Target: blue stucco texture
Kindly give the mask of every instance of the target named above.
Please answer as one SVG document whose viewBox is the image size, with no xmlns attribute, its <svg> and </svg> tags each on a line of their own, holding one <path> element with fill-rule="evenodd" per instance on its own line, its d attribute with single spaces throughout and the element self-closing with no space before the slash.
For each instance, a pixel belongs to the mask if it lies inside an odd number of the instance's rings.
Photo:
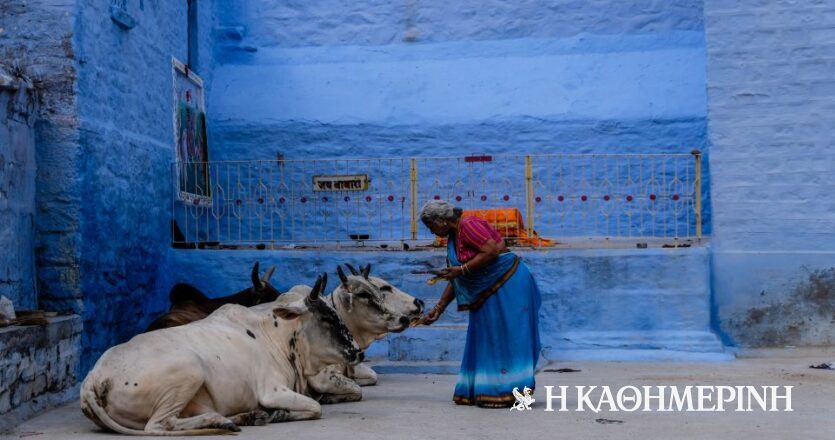
<svg viewBox="0 0 835 440">
<path fill-rule="evenodd" d="M 81 223 L 80 269 L 85 329 L 83 340 L 84 352 L 82 369 L 89 368 L 102 351 L 129 338 L 139 330 L 135 323 L 142 318 L 143 303 L 148 301 L 158 275 L 163 268 L 162 261 L 170 240 L 169 202 L 170 198 L 170 164 L 175 157 L 171 146 L 173 129 L 172 114 L 172 57 L 186 60 L 186 6 L 184 2 L 129 2 L 129 12 L 137 21 L 136 27 L 127 32 L 110 20 L 107 3 L 82 0 L 75 25 L 76 59 L 79 66 L 78 90 L 79 142 L 84 160 L 80 163 Z M 203 34 L 211 32 L 211 10 L 205 9 L 200 13 L 206 24 Z M 212 59 L 207 55 L 204 59 L 207 67 Z"/>
<path fill-rule="evenodd" d="M 710 327 L 710 301 L 707 248 L 684 249 L 586 250 L 566 250 L 558 252 L 519 251 L 535 276 L 542 292 L 541 331 L 546 358 L 554 359 L 607 357 L 628 360 L 642 359 L 649 353 L 665 353 L 668 359 L 692 358 L 695 353 L 705 360 L 725 359 L 722 345 Z M 298 284 L 310 284 L 318 273 L 329 272 L 330 290 L 336 287 L 336 265 L 346 263 L 372 265 L 372 274 L 386 279 L 406 292 L 424 300 L 431 308 L 442 294 L 442 285 L 428 286 L 427 275 L 411 273 L 446 264 L 443 250 L 413 251 L 257 251 L 171 250 L 168 255 L 166 275 L 158 280 L 156 298 L 162 298 L 161 302 L 146 304 L 144 325 L 167 308 L 167 292 L 177 282 L 191 282 L 211 296 L 222 296 L 248 287 L 250 269 L 256 260 L 264 267 L 277 265 L 271 282 L 281 291 Z M 467 321 L 466 312 L 456 313 L 454 303 L 435 326 L 412 329 L 377 342 L 368 352 L 375 360 L 397 361 L 460 361 Z"/>
<path fill-rule="evenodd" d="M 0 64 L 0 250 L 0 295 L 9 298 L 17 309 L 34 309 L 37 305 L 35 282 L 35 259 L 34 244 L 36 203 L 35 198 L 36 169 L 34 135 L 33 126 L 37 111 L 35 94 L 30 81 Z"/>
<path fill-rule="evenodd" d="M 832 200 L 835 81 L 831 74 L 834 6 L 825 1 L 783 2 L 698 0 L 478 1 L 286 1 L 198 1 L 198 64 L 191 67 L 206 80 L 210 160 L 339 158 L 487 154 L 704 152 L 704 232 L 711 235 L 710 246 L 679 250 L 596 250 L 523 253 L 544 287 L 543 334 L 549 356 L 638 358 L 638 351 L 723 354 L 714 332 L 728 345 L 831 345 L 835 261 Z M 441 266 L 440 252 L 171 251 L 172 75 L 170 58 L 187 59 L 186 2 L 126 1 L 136 26 L 127 31 L 111 20 L 108 2 L 88 0 L 5 0 L 0 17 L 0 46 L 32 74 L 39 93 L 35 125 L 12 142 L 8 123 L 0 129 L 0 156 L 22 154 L 24 190 L 0 201 L 0 215 L 14 226 L 0 226 L 0 244 L 20 250 L 0 257 L 0 294 L 10 294 L 20 305 L 83 314 L 84 324 L 82 371 L 86 371 L 103 350 L 132 336 L 166 306 L 167 290 L 176 281 L 193 282 L 215 296 L 243 288 L 253 260 L 278 263 L 278 286 L 304 282 L 344 261 L 373 262 L 379 273 L 430 302 L 439 294 L 409 272 L 424 259 Z M 465 316 L 450 312 L 439 328 L 413 330 L 374 346 L 377 359 L 455 361 Z M 10 184 L 3 176 L 0 191 Z"/>
<path fill-rule="evenodd" d="M 708 119 L 712 186 L 713 224 L 712 286 L 716 300 L 715 316 L 728 343 L 758 346 L 831 344 L 835 338 L 835 326 L 832 321 L 835 286 L 831 270 L 835 266 L 832 189 L 835 160 L 832 128 L 835 124 L 835 83 L 828 60 L 833 56 L 833 2 L 775 2 L 706 0 L 704 8 L 707 63 Z"/>
</svg>

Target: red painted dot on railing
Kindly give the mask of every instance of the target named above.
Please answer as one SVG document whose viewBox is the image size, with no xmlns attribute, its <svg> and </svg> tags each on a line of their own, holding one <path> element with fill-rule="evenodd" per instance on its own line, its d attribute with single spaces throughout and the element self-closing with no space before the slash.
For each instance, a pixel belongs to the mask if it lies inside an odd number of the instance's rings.
<svg viewBox="0 0 835 440">
<path fill-rule="evenodd" d="M 627 195 L 626 200 L 629 202 L 633 201 L 633 196 L 629 195 Z"/>
<path fill-rule="evenodd" d="M 542 199 L 541 197 L 537 196 L 535 199 L 536 203 L 541 203 Z"/>
<path fill-rule="evenodd" d="M 503 198 L 504 201 L 509 201 L 510 198 L 509 195 L 504 195 Z"/>
<path fill-rule="evenodd" d="M 656 196 L 655 194 L 650 194 L 649 199 L 653 201 L 655 201 L 657 197 Z"/>
<path fill-rule="evenodd" d="M 487 196 L 486 195 L 482 195 L 480 198 L 481 201 L 485 201 L 487 200 Z"/>
<path fill-rule="evenodd" d="M 588 200 L 588 197 L 586 195 L 582 195 L 581 198 L 582 201 L 584 202 Z"/>
<path fill-rule="evenodd" d="M 434 200 L 439 200 L 441 199 L 440 195 L 436 195 L 432 198 L 434 198 Z"/>
<path fill-rule="evenodd" d="M 343 200 L 346 202 L 349 202 L 350 200 L 350 196 L 345 196 Z"/>
<path fill-rule="evenodd" d="M 608 195 L 604 195 L 603 199 L 605 200 L 603 201 L 608 201 L 610 200 L 610 196 Z"/>
<path fill-rule="evenodd" d="M 242 205 L 242 201 L 241 199 L 237 199 L 235 203 L 236 203 L 237 206 L 241 206 Z"/>
<path fill-rule="evenodd" d="M 367 201 L 365 202 L 370 202 L 372 201 L 372 197 L 370 196 L 366 196 L 365 200 Z"/>
<path fill-rule="evenodd" d="M 305 203 L 307 202 L 307 198 L 305 197 L 301 197 L 300 201 L 302 202 L 300 203 Z"/>
<path fill-rule="evenodd" d="M 264 198 L 260 197 L 258 199 L 258 203 L 261 204 L 265 203 L 264 202 Z"/>
<path fill-rule="evenodd" d="M 455 198 L 456 201 L 459 202 L 462 200 L 462 196 L 458 195 Z"/>
<path fill-rule="evenodd" d="M 558 197 L 558 201 L 563 202 L 565 199 L 566 198 L 562 195 L 561 195 L 559 196 Z"/>
<path fill-rule="evenodd" d="M 393 195 L 389 195 L 387 198 L 388 201 L 390 202 L 394 201 L 394 197 Z"/>
<path fill-rule="evenodd" d="M 279 199 L 279 203 L 284 204 L 286 200 L 285 199 L 284 197 L 280 197 Z"/>
<path fill-rule="evenodd" d="M 677 194 L 675 194 L 672 196 L 672 200 L 676 201 L 679 200 L 679 195 Z"/>
</svg>

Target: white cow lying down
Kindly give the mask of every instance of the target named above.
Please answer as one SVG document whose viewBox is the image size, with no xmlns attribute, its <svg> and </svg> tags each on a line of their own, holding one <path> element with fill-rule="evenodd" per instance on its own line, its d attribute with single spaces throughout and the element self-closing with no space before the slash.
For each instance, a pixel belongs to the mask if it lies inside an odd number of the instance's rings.
<svg viewBox="0 0 835 440">
<path fill-rule="evenodd" d="M 255 310 L 237 305 L 225 305 L 205 319 L 182 326 L 142 334 L 105 352 L 81 385 L 81 407 L 85 415 L 103 428 L 125 434 L 140 435 L 195 435 L 238 431 L 237 425 L 318 418 L 321 414 L 320 404 L 305 395 L 306 377 L 317 373 L 329 364 L 340 363 L 355 364 L 363 359 L 362 353 L 335 311 L 320 296 L 327 281 L 321 277 L 307 295 L 285 294 L 266 307 Z"/>
<path fill-rule="evenodd" d="M 334 307 L 341 319 L 346 325 L 360 348 L 364 350 L 374 341 L 382 338 L 390 332 L 400 332 L 408 328 L 411 322 L 421 318 L 424 306 L 423 301 L 405 293 L 382 278 L 370 276 L 371 265 L 363 266 L 359 272 L 350 265 L 346 264 L 352 275 L 346 276 L 340 267 L 336 268 L 341 282 L 325 301 Z M 374 385 L 377 381 L 377 374 L 364 363 L 353 366 L 340 363 L 329 366 L 318 374 L 307 379 L 313 393 L 320 403 L 333 403 L 362 400 L 360 385 Z M 310 288 L 305 286 L 295 286 L 289 291 L 299 294 L 306 294 Z"/>
</svg>

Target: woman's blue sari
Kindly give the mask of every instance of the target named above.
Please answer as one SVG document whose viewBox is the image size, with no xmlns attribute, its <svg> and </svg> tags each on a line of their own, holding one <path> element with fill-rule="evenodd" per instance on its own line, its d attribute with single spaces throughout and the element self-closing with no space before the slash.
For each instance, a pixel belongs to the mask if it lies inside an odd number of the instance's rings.
<svg viewBox="0 0 835 440">
<path fill-rule="evenodd" d="M 526 387 L 535 388 L 534 374 L 541 347 L 538 328 L 538 316 L 541 300 L 537 285 L 525 264 L 514 253 L 504 253 L 485 268 L 474 273 L 460 276 L 453 280 L 458 310 L 470 310 L 469 323 L 464 354 L 454 393 L 453 400 L 459 404 L 487 406 L 510 406 L 515 400 L 513 389 L 518 387 L 520 392 Z M 447 248 L 449 265 L 460 266 L 456 251 L 454 235 L 450 235 Z"/>
</svg>

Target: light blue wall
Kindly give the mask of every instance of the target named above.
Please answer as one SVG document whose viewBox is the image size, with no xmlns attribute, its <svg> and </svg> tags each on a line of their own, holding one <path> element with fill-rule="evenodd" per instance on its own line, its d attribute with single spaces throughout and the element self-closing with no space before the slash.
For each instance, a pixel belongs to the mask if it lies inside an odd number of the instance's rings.
<svg viewBox="0 0 835 440">
<path fill-rule="evenodd" d="M 695 360 L 712 361 L 729 359 L 719 340 L 710 329 L 709 250 L 703 247 L 686 249 L 598 249 L 551 251 L 518 251 L 534 275 L 543 294 L 540 328 L 545 358 L 550 359 Z M 425 300 L 428 308 L 434 306 L 443 291 L 443 285 L 427 286 L 428 275 L 411 273 L 445 265 L 445 252 L 439 249 L 403 252 L 374 250 L 342 251 L 329 249 L 321 251 L 296 250 L 278 251 L 170 250 L 164 265 L 170 268 L 158 281 L 156 298 L 166 297 L 171 287 L 178 282 L 190 282 L 214 298 L 249 287 L 251 266 L 258 260 L 263 268 L 273 265 L 278 266 L 270 281 L 282 292 L 297 284 L 310 284 L 321 271 L 329 273 L 329 291 L 337 286 L 336 266 L 340 264 L 371 264 L 373 274 L 387 280 L 408 293 Z M 453 304 L 438 323 L 430 328 L 423 327 L 387 337 L 370 348 L 368 354 L 378 362 L 459 361 L 462 354 L 468 316 L 466 312 L 457 313 Z M 143 326 L 167 309 L 167 299 L 161 303 L 147 304 Z"/>
<path fill-rule="evenodd" d="M 212 154 L 215 159 L 274 158 L 279 151 L 288 158 L 452 154 L 477 152 L 678 151 L 704 147 L 705 129 L 704 51 L 700 1 L 652 2 L 647 1 L 517 2 L 495 0 L 488 2 L 411 1 L 404 4 L 377 1 L 354 3 L 319 1 L 299 3 L 276 1 L 239 4 L 223 13 L 223 25 L 239 30 L 236 39 L 220 40 L 219 66 L 211 97 Z"/>
<path fill-rule="evenodd" d="M 411 1 L 402 4 L 379 1 L 352 3 L 329 1 L 295 2 L 274 1 L 239 3 L 222 8 L 216 53 L 219 62 L 210 93 L 210 155 L 213 160 L 348 158 L 406 156 L 460 156 L 469 154 L 689 152 L 693 149 L 706 150 L 704 42 L 701 1 L 563 1 L 559 2 L 494 0 L 486 2 Z M 691 216 L 689 234 L 681 234 L 686 219 L 660 215 L 651 229 L 646 220 L 619 218 L 611 224 L 642 223 L 613 235 L 647 235 L 647 229 L 694 236 Z M 507 191 L 499 181 L 516 182 L 523 193 L 523 174 L 505 164 L 488 172 L 492 187 L 485 190 L 502 192 L 481 207 L 490 207 Z M 551 223 L 550 237 L 573 229 L 557 220 L 544 218 L 561 209 L 557 206 L 540 209 L 541 226 Z M 386 198 L 392 178 L 375 169 L 370 196 Z M 709 167 L 704 168 L 704 233 L 710 234 Z M 427 190 L 439 175 L 425 168 L 418 171 L 421 191 Z M 603 196 L 603 174 L 591 176 L 594 195 Z M 567 183 L 558 190 L 580 198 L 580 183 Z M 612 235 L 613 227 L 578 232 L 572 235 Z M 339 208 L 333 198 L 321 208 L 320 219 Z M 543 182 L 557 179 L 546 168 L 540 165 L 536 174 Z M 612 174 L 605 177 L 623 193 L 625 185 Z M 506 204 L 524 209 L 522 198 L 516 197 Z M 486 189 L 467 186 L 456 190 L 463 193 Z M 455 191 L 445 189 L 436 193 L 450 198 Z M 579 176 L 580 164 L 565 167 Z M 419 205 L 435 193 L 420 194 Z M 315 198 L 295 190 L 295 197 Z M 651 179 L 644 167 L 643 184 Z M 406 172 L 393 184 L 405 183 Z"/>
<path fill-rule="evenodd" d="M 829 60 L 834 56 L 833 3 L 824 1 L 798 2 L 777 2 L 705 0 L 705 29 L 707 45 L 707 78 L 714 226 L 712 268 L 716 318 L 728 342 L 757 346 L 792 345 L 825 345 L 835 343 L 835 251 L 835 206 L 831 190 L 835 181 L 835 143 L 835 81 Z"/>
</svg>

